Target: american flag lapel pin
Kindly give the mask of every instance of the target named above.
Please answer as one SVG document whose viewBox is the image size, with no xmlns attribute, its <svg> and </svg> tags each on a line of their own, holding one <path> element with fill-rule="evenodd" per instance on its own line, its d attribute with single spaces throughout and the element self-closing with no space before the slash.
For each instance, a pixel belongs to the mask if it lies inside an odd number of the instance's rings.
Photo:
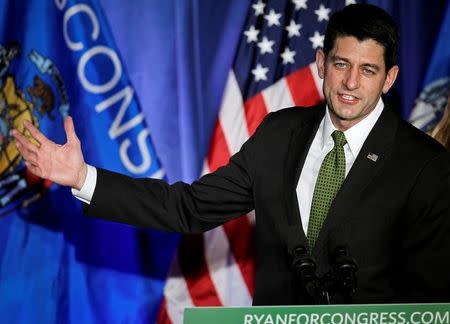
<svg viewBox="0 0 450 324">
<path fill-rule="evenodd" d="M 378 155 L 374 153 L 369 153 L 367 156 L 368 159 L 374 162 L 376 162 L 378 158 Z"/>
</svg>

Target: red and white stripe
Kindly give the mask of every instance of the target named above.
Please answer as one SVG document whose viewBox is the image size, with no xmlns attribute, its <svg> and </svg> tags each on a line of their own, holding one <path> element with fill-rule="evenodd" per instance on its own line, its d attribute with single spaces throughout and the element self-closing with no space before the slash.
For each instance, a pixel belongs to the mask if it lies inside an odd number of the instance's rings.
<svg viewBox="0 0 450 324">
<path fill-rule="evenodd" d="M 186 307 L 201 306 L 251 306 L 254 287 L 254 271 L 253 236 L 254 214 L 250 214 L 231 221 L 202 235 L 187 235 L 182 238 L 177 256 L 174 260 L 170 274 L 165 287 L 164 296 L 158 323 L 162 324 L 183 322 L 183 312 Z M 217 123 L 213 134 L 209 153 L 204 165 L 203 173 L 213 172 L 219 167 L 227 163 L 229 159 L 254 132 L 267 113 L 282 108 L 294 106 L 309 106 L 322 102 L 321 80 L 318 76 L 315 64 L 311 64 L 280 80 L 253 97 L 244 102 L 233 71 L 229 74 Z"/>
</svg>

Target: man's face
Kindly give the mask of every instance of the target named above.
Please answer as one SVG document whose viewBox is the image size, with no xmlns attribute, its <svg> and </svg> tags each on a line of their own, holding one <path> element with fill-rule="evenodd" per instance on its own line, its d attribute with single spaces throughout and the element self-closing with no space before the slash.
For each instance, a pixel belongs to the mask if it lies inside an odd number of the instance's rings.
<svg viewBox="0 0 450 324">
<path fill-rule="evenodd" d="M 360 41 L 351 36 L 337 37 L 333 48 L 326 58 L 323 51 L 319 50 L 316 55 L 316 62 L 320 78 L 324 79 L 323 86 L 323 92 L 329 108 L 331 119 L 336 128 L 344 131 L 357 123 L 367 116 L 375 107 L 382 93 L 386 93 L 392 86 L 397 76 L 399 66 L 393 66 L 386 74 L 384 59 L 384 47 L 372 39 Z"/>
</svg>

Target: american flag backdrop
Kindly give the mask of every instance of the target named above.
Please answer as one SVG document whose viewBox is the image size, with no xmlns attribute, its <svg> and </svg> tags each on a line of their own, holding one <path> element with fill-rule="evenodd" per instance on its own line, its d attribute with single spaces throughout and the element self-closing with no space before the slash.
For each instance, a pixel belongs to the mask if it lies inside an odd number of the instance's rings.
<svg viewBox="0 0 450 324">
<path fill-rule="evenodd" d="M 325 28 L 332 13 L 355 1 L 324 1 L 306 0 L 266 1 L 258 0 L 251 4 L 242 33 L 233 66 L 229 73 L 218 118 L 212 138 L 209 152 L 204 164 L 203 173 L 208 173 L 227 163 L 229 159 L 253 133 L 262 120 L 269 112 L 292 106 L 309 106 L 322 102 L 321 80 L 318 76 L 316 66 L 314 62 L 316 49 L 323 46 Z M 158 323 L 182 323 L 184 308 L 195 306 L 226 306 L 251 305 L 254 285 L 253 230 L 255 215 L 251 213 L 202 235 L 191 235 L 183 237 L 164 291 L 164 299 Z"/>
</svg>

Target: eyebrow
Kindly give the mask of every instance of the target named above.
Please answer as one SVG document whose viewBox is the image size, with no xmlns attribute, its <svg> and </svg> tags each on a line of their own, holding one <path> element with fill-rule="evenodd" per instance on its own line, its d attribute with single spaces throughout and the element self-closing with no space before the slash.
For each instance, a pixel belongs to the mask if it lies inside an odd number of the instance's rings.
<svg viewBox="0 0 450 324">
<path fill-rule="evenodd" d="M 347 59 L 343 57 L 341 57 L 337 55 L 334 55 L 330 57 L 332 62 L 341 61 L 343 61 L 349 63 L 351 62 Z M 380 70 L 380 66 L 376 64 L 366 63 L 365 63 L 361 66 L 368 67 L 372 68 L 378 71 Z"/>
</svg>

